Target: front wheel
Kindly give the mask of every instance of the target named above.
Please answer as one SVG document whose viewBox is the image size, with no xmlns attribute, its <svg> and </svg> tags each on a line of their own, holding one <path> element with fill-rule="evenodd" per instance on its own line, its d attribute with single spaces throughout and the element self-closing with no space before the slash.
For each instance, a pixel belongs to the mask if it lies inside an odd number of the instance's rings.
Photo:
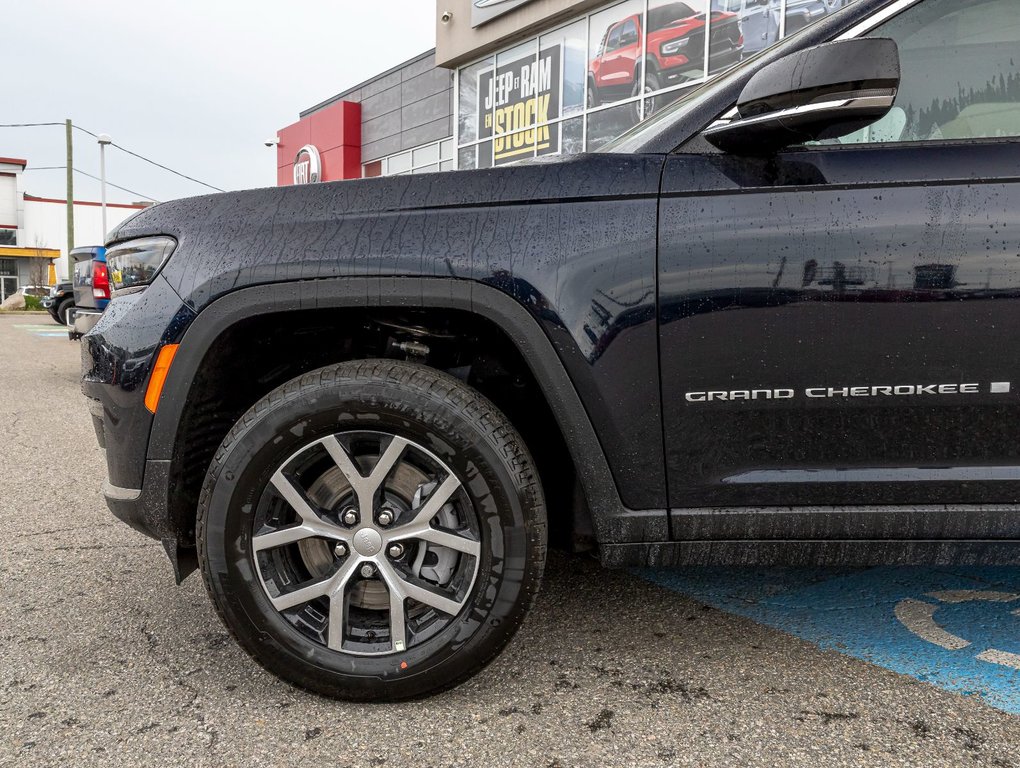
<svg viewBox="0 0 1020 768">
<path fill-rule="evenodd" d="M 54 318 L 59 324 L 67 326 L 72 325 L 68 321 L 68 312 L 75 307 L 74 299 L 68 298 L 60 302 L 56 307 Z"/>
<path fill-rule="evenodd" d="M 658 74 L 646 65 L 646 70 L 644 80 L 643 95 L 647 97 L 659 91 L 661 86 Z M 657 99 L 653 97 L 645 99 L 645 104 L 643 117 L 646 118 L 652 115 L 658 108 L 656 104 Z"/>
<path fill-rule="evenodd" d="M 223 441 L 208 472 L 200 499 L 197 538 L 204 579 L 221 617 L 243 647 L 268 670 L 294 684 L 329 696 L 357 700 L 394 700 L 418 696 L 451 687 L 473 675 L 498 654 L 519 627 L 538 591 L 545 559 L 546 523 L 544 500 L 530 456 L 515 430 L 493 404 L 454 378 L 423 366 L 388 359 L 337 364 L 302 376 L 275 390 L 248 411 Z"/>
</svg>

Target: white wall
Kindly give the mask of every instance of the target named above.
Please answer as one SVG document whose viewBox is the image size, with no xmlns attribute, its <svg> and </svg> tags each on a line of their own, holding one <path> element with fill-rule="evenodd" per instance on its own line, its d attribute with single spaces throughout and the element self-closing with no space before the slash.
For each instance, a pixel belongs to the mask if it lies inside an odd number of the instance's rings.
<svg viewBox="0 0 1020 768">
<path fill-rule="evenodd" d="M 66 207 L 64 201 L 48 202 L 26 199 L 24 203 L 24 225 L 19 243 L 22 247 L 43 247 L 59 249 L 62 256 L 57 265 L 58 279 L 67 277 L 66 240 Z M 104 240 L 101 210 L 100 206 L 74 203 L 74 247 L 101 245 Z M 135 213 L 138 209 L 107 206 L 107 229 L 112 229 L 129 216 Z"/>
<path fill-rule="evenodd" d="M 0 224 L 19 226 L 17 204 L 17 177 L 0 175 Z"/>
</svg>

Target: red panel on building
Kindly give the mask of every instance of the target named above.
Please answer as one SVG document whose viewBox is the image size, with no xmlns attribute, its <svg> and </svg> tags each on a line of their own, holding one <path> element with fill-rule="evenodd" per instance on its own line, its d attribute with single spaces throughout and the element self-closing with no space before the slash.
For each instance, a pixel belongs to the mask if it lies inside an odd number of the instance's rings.
<svg viewBox="0 0 1020 768">
<path fill-rule="evenodd" d="M 299 150 L 307 144 L 317 148 L 321 162 L 321 181 L 361 178 L 361 104 L 354 102 L 340 101 L 310 115 L 278 132 L 280 143 L 277 148 L 278 185 L 289 185 L 294 183 L 294 163 Z"/>
</svg>

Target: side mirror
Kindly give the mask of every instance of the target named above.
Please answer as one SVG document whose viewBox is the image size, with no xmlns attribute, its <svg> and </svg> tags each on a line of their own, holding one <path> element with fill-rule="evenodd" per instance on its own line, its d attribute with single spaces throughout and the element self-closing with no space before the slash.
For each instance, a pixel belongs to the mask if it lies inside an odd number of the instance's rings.
<svg viewBox="0 0 1020 768">
<path fill-rule="evenodd" d="M 705 139 L 722 150 L 736 154 L 763 155 L 805 141 L 833 138 L 859 130 L 883 118 L 893 106 L 900 81 L 899 49 L 892 39 L 875 38 L 836 41 L 798 51 L 766 65 L 752 77 L 742 91 L 737 103 L 738 116 L 729 122 L 708 128 L 704 133 Z"/>
</svg>

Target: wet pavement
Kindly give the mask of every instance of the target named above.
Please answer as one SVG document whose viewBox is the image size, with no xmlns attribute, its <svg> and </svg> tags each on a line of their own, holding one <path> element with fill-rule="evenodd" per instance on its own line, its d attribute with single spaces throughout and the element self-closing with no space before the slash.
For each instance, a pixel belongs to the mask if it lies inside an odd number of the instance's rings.
<svg viewBox="0 0 1020 768">
<path fill-rule="evenodd" d="M 262 671 L 228 638 L 195 576 L 176 588 L 161 547 L 111 519 L 98 492 L 105 469 L 78 387 L 79 346 L 60 336 L 34 332 L 49 319 L 0 318 L 0 584 L 0 765 L 122 765 L 543 766 L 644 765 L 739 766 L 1020 766 L 1020 730 L 1012 656 L 1018 654 L 1018 569 L 957 569 L 606 571 L 588 559 L 552 555 L 545 589 L 533 614 L 508 650 L 480 675 L 456 690 L 419 702 L 396 705 L 349 705 L 298 691 Z"/>
</svg>

